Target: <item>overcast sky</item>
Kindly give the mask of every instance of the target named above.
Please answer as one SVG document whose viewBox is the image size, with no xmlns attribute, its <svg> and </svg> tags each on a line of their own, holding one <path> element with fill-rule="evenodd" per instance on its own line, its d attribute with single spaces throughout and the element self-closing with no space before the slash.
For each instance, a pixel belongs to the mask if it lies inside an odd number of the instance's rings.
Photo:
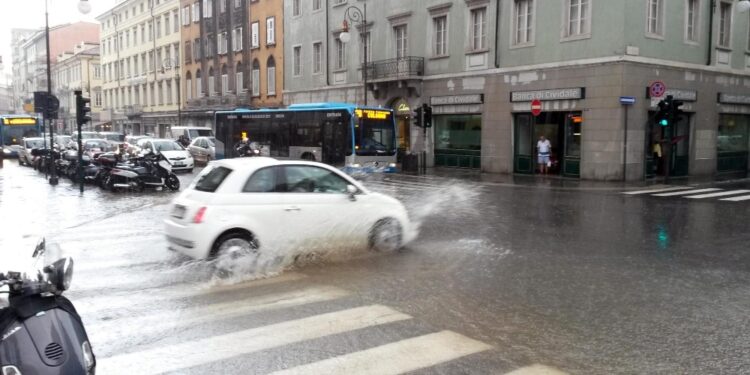
<svg viewBox="0 0 750 375">
<path fill-rule="evenodd" d="M 11 28 L 28 28 L 32 29 L 43 28 L 45 24 L 45 0 L 0 0 L 0 11 L 2 15 L 2 22 L 0 22 L 0 54 L 2 58 L 4 71 L 0 82 L 5 83 L 5 74 L 11 74 L 12 55 L 11 44 Z M 49 22 L 50 27 L 61 24 L 82 21 L 96 22 L 95 17 L 113 8 L 117 0 L 90 0 L 92 11 L 86 15 L 82 15 L 77 8 L 79 0 L 48 0 Z"/>
</svg>

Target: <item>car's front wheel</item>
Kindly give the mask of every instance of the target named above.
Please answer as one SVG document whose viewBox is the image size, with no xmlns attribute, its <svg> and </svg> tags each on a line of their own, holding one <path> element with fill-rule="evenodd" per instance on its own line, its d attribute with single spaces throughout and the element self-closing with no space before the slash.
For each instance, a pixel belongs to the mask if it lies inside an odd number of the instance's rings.
<svg viewBox="0 0 750 375">
<path fill-rule="evenodd" d="M 217 269 L 225 275 L 235 275 L 246 271 L 250 271 L 259 254 L 259 248 L 258 243 L 253 237 L 246 233 L 238 232 L 231 232 L 221 236 L 213 246 L 212 253 Z"/>
<path fill-rule="evenodd" d="M 376 223 L 370 231 L 369 242 L 370 247 L 372 250 L 384 252 L 395 251 L 401 248 L 403 235 L 401 226 L 397 220 L 393 219 L 382 219 Z"/>
</svg>

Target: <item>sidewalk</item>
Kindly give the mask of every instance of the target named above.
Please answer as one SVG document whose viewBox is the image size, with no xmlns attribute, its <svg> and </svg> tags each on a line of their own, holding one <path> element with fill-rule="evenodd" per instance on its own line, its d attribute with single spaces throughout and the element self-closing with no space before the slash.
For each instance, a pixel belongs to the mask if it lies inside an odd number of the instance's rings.
<svg viewBox="0 0 750 375">
<path fill-rule="evenodd" d="M 698 187 L 705 186 L 712 186 L 737 183 L 750 183 L 750 177 L 722 176 L 717 178 L 707 177 L 687 177 L 671 178 L 668 184 L 663 178 L 656 178 L 643 181 L 603 181 L 583 180 L 575 178 L 562 177 L 557 175 L 531 175 L 509 174 L 483 173 L 476 170 L 438 167 L 427 169 L 426 173 L 419 173 L 403 172 L 396 174 L 400 176 L 423 177 L 436 177 L 479 182 L 502 186 L 541 188 L 563 190 L 622 191 L 641 189 L 645 187 L 692 186 Z"/>
</svg>

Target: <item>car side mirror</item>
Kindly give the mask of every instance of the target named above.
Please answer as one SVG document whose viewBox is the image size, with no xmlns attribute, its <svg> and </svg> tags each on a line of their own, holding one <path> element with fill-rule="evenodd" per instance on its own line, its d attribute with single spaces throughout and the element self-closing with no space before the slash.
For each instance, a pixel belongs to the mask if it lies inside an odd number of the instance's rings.
<svg viewBox="0 0 750 375">
<path fill-rule="evenodd" d="M 349 199 L 352 201 L 356 201 L 356 197 L 354 196 L 360 191 L 353 185 L 347 185 L 347 194 L 349 195 Z"/>
</svg>

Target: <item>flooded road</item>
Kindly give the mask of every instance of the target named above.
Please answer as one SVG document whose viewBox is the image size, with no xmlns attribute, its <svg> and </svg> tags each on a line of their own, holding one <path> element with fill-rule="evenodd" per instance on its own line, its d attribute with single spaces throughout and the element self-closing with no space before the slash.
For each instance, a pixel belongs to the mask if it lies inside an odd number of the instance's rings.
<svg viewBox="0 0 750 375">
<path fill-rule="evenodd" d="M 750 364 L 750 338 L 746 333 L 750 303 L 749 203 L 646 196 L 626 196 L 617 191 L 560 190 L 402 175 L 371 178 L 364 185 L 402 199 L 419 228 L 420 236 L 403 251 L 395 253 L 352 252 L 344 256 L 311 260 L 285 269 L 244 277 L 220 278 L 212 265 L 188 260 L 166 250 L 161 221 L 167 214 L 173 193 L 114 194 L 87 186 L 83 196 L 66 180 L 51 188 L 37 172 L 8 161 L 0 173 L 0 256 L 4 259 L 29 257 L 39 235 L 56 244 L 46 259 L 69 254 L 76 261 L 72 289 L 66 294 L 82 313 L 102 374 L 133 373 L 225 374 L 310 373 L 435 374 L 540 373 L 744 373 Z M 194 175 L 179 175 L 184 189 Z"/>
</svg>

